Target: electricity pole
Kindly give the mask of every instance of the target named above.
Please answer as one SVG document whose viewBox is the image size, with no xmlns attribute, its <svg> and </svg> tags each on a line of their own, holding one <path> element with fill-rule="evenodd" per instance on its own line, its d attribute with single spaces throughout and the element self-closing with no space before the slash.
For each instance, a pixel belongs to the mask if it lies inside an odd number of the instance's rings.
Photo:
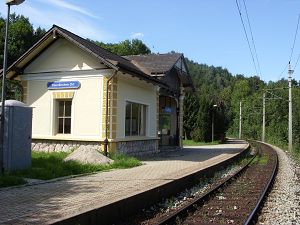
<svg viewBox="0 0 300 225">
<path fill-rule="evenodd" d="M 291 70 L 291 65 L 289 61 L 288 77 L 288 81 L 289 95 L 289 108 L 288 125 L 288 148 L 291 153 L 292 150 L 292 76 L 293 70 Z"/>
<path fill-rule="evenodd" d="M 265 105 L 266 95 L 264 91 L 263 96 L 263 117 L 262 132 L 262 142 L 265 142 Z"/>
<path fill-rule="evenodd" d="M 4 46 L 3 57 L 3 64 L 2 85 L 1 102 L 2 100 L 1 107 L 1 114 L 0 141 L 0 173 L 1 175 L 4 171 L 4 161 L 3 157 L 4 151 L 4 136 L 5 128 L 4 130 L 5 120 L 5 110 L 6 90 L 6 82 L 7 58 L 8 52 L 7 54 L 8 42 L 8 33 L 9 27 L 10 11 L 10 7 L 14 5 L 18 5 L 24 2 L 24 0 L 6 0 L 7 10 L 7 18 L 5 28 Z"/>
<path fill-rule="evenodd" d="M 242 137 L 242 103 L 240 100 L 240 107 L 239 122 L 239 139 L 243 138 Z"/>
<path fill-rule="evenodd" d="M 214 140 L 214 108 L 218 106 L 217 105 L 213 105 L 212 112 L 212 143 Z"/>
</svg>

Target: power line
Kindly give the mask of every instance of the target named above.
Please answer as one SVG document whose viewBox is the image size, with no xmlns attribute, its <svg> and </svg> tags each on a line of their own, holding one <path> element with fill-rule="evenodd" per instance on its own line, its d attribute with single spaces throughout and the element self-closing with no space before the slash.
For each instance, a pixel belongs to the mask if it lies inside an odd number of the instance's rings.
<svg viewBox="0 0 300 225">
<path fill-rule="evenodd" d="M 296 68 L 300 57 L 300 54 L 298 54 L 298 56 L 293 70 L 295 71 Z"/>
<path fill-rule="evenodd" d="M 292 56 L 294 51 L 295 44 L 297 37 L 298 30 L 300 17 L 300 15 L 299 13 L 297 24 L 296 30 L 294 38 L 293 45 L 291 51 L 291 53 L 289 61 L 291 61 Z"/>
<path fill-rule="evenodd" d="M 281 78 L 283 74 L 286 70 L 289 64 L 288 62 L 285 67 L 281 73 L 279 75 L 277 80 L 279 80 L 280 76 Z"/>
<path fill-rule="evenodd" d="M 253 63 L 256 73 L 257 74 L 258 74 L 256 65 L 253 54 L 251 46 L 249 40 L 247 32 L 245 26 L 241 12 L 240 6 L 239 5 L 238 0 L 236 0 L 236 4 L 239 12 L 239 14 L 242 24 L 246 38 L 248 45 L 251 55 Z"/>
<path fill-rule="evenodd" d="M 281 76 L 282 77 L 283 74 L 286 70 L 292 58 L 293 54 L 296 41 L 298 32 L 300 18 L 300 14 L 299 12 L 297 23 L 296 29 L 294 37 L 293 44 L 291 49 L 291 53 L 289 58 L 289 62 L 286 65 L 283 70 L 279 75 L 278 80 Z M 300 55 L 299 53 L 294 69 L 294 71 L 297 65 L 299 60 Z"/>
<path fill-rule="evenodd" d="M 273 93 L 267 90 L 266 91 L 266 92 L 272 95 L 273 97 L 274 95 L 274 98 L 283 100 L 287 101 L 289 101 L 285 99 L 277 95 L 276 95 Z"/>
<path fill-rule="evenodd" d="M 260 62 L 259 64 L 258 56 L 255 43 L 254 39 L 251 25 L 249 17 L 248 12 L 246 5 L 245 0 L 243 0 L 244 6 L 246 13 L 248 24 L 251 36 L 252 42 L 254 49 L 254 51 L 257 63 L 259 73 L 261 76 Z"/>
</svg>

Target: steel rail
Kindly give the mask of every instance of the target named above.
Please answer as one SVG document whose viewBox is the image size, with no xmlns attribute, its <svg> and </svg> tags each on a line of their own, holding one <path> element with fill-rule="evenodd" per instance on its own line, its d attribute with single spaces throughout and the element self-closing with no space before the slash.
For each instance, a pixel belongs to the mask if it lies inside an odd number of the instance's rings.
<svg viewBox="0 0 300 225">
<path fill-rule="evenodd" d="M 195 204 L 199 204 L 210 198 L 216 191 L 224 186 L 230 182 L 235 178 L 238 176 L 247 168 L 257 155 L 257 151 L 254 156 L 241 168 L 235 173 L 227 178 L 221 183 L 210 189 L 210 190 L 203 194 L 194 198 L 187 206 L 182 207 L 182 208 L 171 213 L 167 216 L 164 217 L 159 220 L 155 220 L 155 224 L 158 225 L 162 225 L 167 224 L 172 221 L 174 221 L 179 215 L 179 217 L 184 215 L 187 214 L 188 210 L 193 208 Z"/>
<path fill-rule="evenodd" d="M 258 145 L 258 149 L 256 153 L 249 161 L 249 162 L 240 169 L 234 174 L 225 179 L 223 182 L 213 187 L 207 192 L 199 196 L 194 199 L 187 205 L 179 209 L 160 219 L 156 219 L 154 223 L 158 225 L 169 224 L 174 221 L 178 217 L 185 217 L 188 213 L 189 210 L 194 209 L 195 205 L 201 205 L 212 196 L 221 188 L 229 183 L 235 178 L 239 176 L 250 164 L 257 155 L 258 151 L 260 152 L 263 145 L 270 147 L 274 151 L 275 151 L 272 147 L 261 142 L 255 141 Z M 271 187 L 274 180 L 276 176 L 278 165 L 278 157 L 275 152 L 275 162 L 273 162 L 273 166 L 271 175 L 260 196 L 256 203 L 255 207 L 253 209 L 243 224 L 246 225 L 252 224 L 253 220 L 255 219 L 264 200 L 267 195 L 268 191 Z"/>
<path fill-rule="evenodd" d="M 252 222 L 255 217 L 259 211 L 259 210 L 268 191 L 271 187 L 271 185 L 275 179 L 278 167 L 278 156 L 276 153 L 276 158 L 275 167 L 273 168 L 272 175 L 269 180 L 265 188 L 262 193 L 262 194 L 258 200 L 256 205 L 253 210 L 250 214 L 248 218 L 244 224 L 244 225 L 248 225 L 253 223 Z M 275 151 L 274 148 L 261 142 L 256 142 L 262 145 L 268 146 L 269 147 Z"/>
</svg>

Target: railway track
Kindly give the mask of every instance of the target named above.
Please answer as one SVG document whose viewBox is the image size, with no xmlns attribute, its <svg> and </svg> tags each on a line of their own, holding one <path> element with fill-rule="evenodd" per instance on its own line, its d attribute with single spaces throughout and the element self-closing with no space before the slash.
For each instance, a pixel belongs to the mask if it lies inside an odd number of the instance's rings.
<svg viewBox="0 0 300 225">
<path fill-rule="evenodd" d="M 193 199 L 183 207 L 169 213 L 163 214 L 149 220 L 143 222 L 140 224 L 154 224 L 158 225 L 163 224 L 216 224 L 252 224 L 257 215 L 259 209 L 263 199 L 267 192 L 275 176 L 277 168 L 277 154 L 270 146 L 256 142 L 251 143 L 258 149 L 258 154 L 254 157 L 244 166 L 233 175 L 227 178 L 220 183 L 215 185 L 207 192 Z"/>
</svg>

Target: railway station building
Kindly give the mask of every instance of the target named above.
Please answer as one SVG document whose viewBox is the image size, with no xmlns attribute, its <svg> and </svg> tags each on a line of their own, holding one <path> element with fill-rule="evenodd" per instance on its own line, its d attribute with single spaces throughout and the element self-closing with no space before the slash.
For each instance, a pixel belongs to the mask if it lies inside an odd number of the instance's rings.
<svg viewBox="0 0 300 225">
<path fill-rule="evenodd" d="M 103 149 L 104 141 L 108 139 L 108 151 L 133 155 L 139 155 L 155 153 L 166 147 L 181 147 L 183 134 L 183 102 L 185 94 L 193 90 L 193 86 L 183 54 L 175 53 L 142 55 L 122 57 L 114 54 L 79 36 L 58 26 L 54 25 L 41 39 L 8 68 L 7 78 L 21 81 L 23 89 L 23 102 L 33 108 L 32 135 L 32 149 L 39 151 L 63 151 L 77 148 L 81 145 L 91 145 Z"/>
</svg>

